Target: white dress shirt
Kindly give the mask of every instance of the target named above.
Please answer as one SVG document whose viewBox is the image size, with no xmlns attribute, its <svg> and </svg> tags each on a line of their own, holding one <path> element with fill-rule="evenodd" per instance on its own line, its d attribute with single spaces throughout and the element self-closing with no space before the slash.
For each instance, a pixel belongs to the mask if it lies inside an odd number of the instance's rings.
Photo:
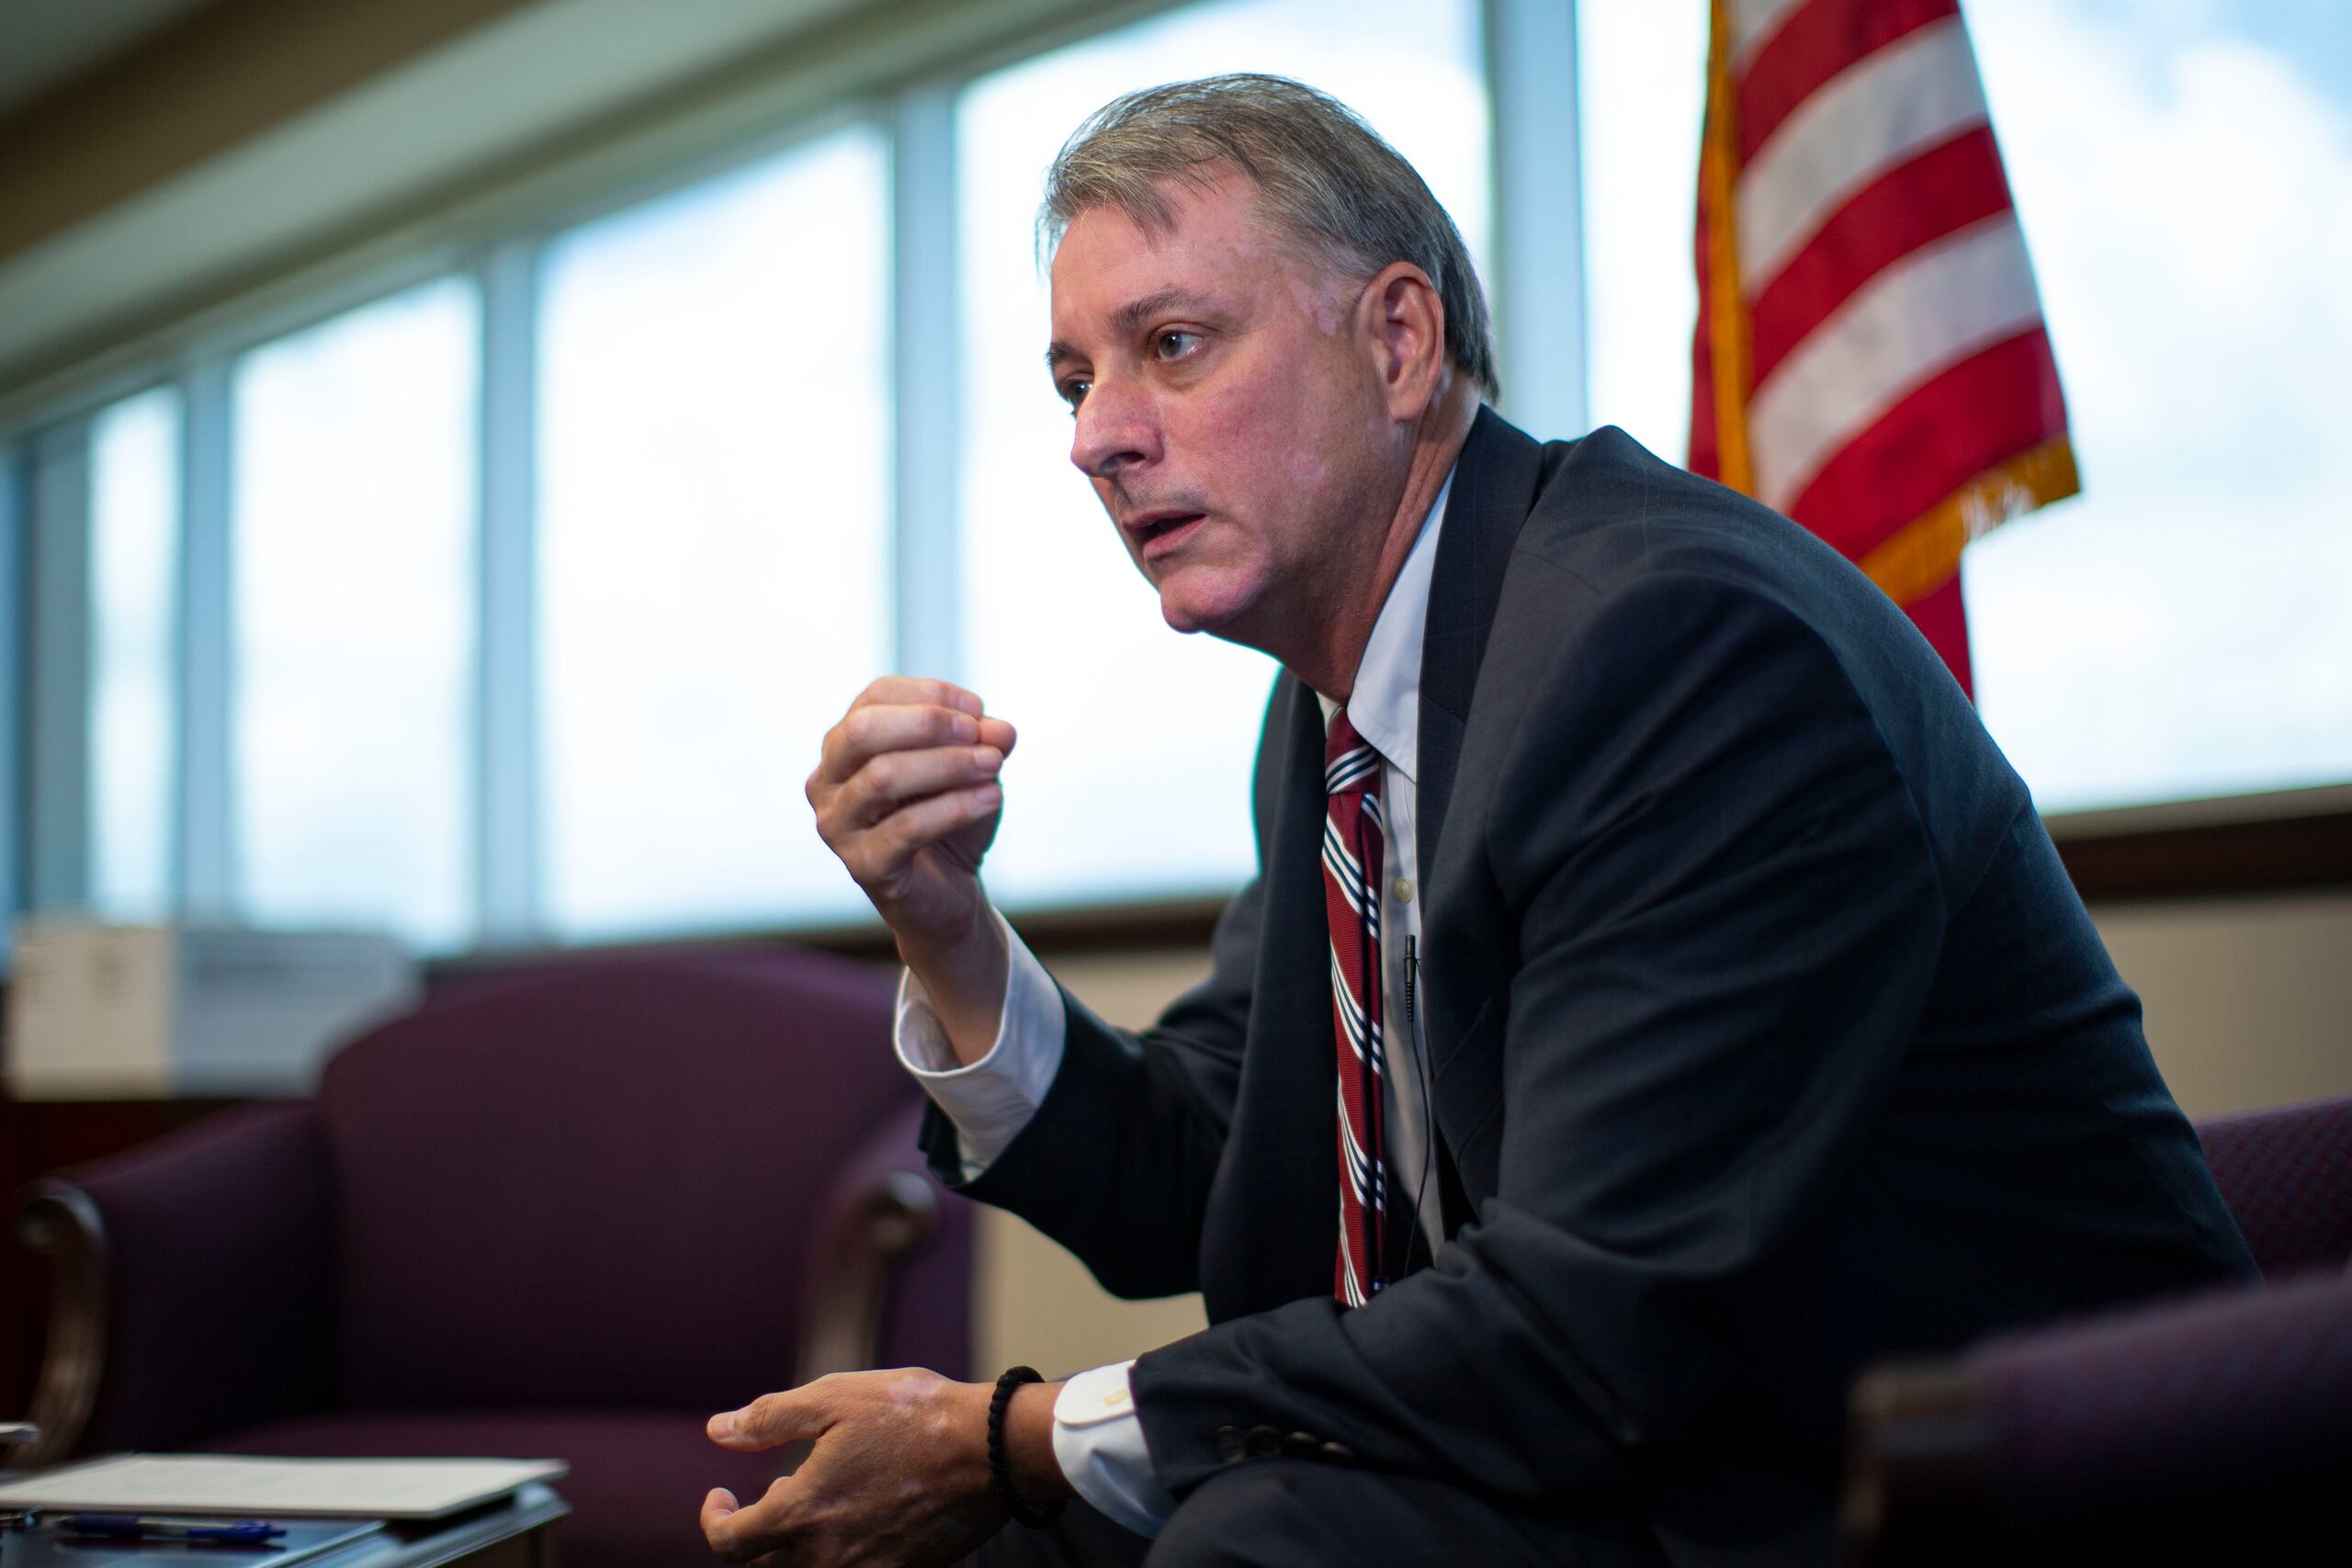
<svg viewBox="0 0 2352 1568">
<path fill-rule="evenodd" d="M 1347 711 L 1359 734 L 1383 759 L 1382 799 L 1387 830 L 1384 850 L 1382 945 L 1384 1033 L 1408 1049 L 1391 1055 L 1384 1081 L 1389 1190 L 1409 1194 L 1432 1253 L 1443 1243 L 1441 1206 L 1426 1134 L 1425 1047 L 1418 1010 L 1409 1008 L 1408 966 L 1421 933 L 1416 828 L 1419 686 L 1429 591 L 1453 475 L 1449 472 L 1389 592 L 1362 657 Z M 1040 963 L 999 916 L 1011 960 L 998 1037 L 989 1053 L 968 1066 L 958 1064 L 927 996 L 910 972 L 902 976 L 896 1013 L 896 1045 L 901 1062 L 954 1122 L 966 1180 L 976 1177 L 1007 1147 L 1041 1105 L 1060 1065 L 1066 1039 L 1061 996 Z M 1080 1373 L 1068 1381 L 1055 1405 L 1054 1448 L 1063 1471 L 1081 1497 L 1123 1526 L 1152 1537 L 1174 1510 L 1175 1501 L 1158 1482 L 1132 1397 L 1127 1361 Z M 1321 696 L 1327 727 L 1337 704 Z"/>
</svg>

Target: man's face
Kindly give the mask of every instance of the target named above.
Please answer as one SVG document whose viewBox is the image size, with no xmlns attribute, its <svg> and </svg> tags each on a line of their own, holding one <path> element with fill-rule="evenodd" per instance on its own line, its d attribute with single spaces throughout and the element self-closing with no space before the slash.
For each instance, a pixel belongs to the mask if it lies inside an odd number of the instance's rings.
<svg viewBox="0 0 2352 1568">
<path fill-rule="evenodd" d="M 1089 209 L 1069 226 L 1052 263 L 1052 374 L 1076 418 L 1071 461 L 1088 476 L 1171 626 L 1271 649 L 1295 636 L 1353 585 L 1333 559 L 1355 542 L 1373 551 L 1388 519 L 1381 494 L 1398 440 L 1384 402 L 1375 355 L 1357 320 L 1364 286 L 1301 258 L 1261 228 L 1252 183 L 1233 174 L 1204 188 L 1169 186 L 1173 226 L 1149 231 L 1113 208 Z"/>
</svg>

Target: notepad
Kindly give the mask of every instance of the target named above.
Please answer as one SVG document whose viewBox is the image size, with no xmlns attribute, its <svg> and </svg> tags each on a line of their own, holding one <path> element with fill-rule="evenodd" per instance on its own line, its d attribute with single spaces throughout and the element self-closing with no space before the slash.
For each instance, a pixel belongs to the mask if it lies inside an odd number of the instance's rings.
<svg viewBox="0 0 2352 1568">
<path fill-rule="evenodd" d="M 40 1561 L 52 1562 L 68 1552 L 74 1568 L 157 1568 L 161 1563 L 203 1559 L 215 1562 L 266 1563 L 266 1568 L 289 1568 L 296 1562 L 325 1555 L 381 1531 L 385 1527 L 379 1520 L 294 1522 L 285 1527 L 285 1534 L 265 1547 L 240 1549 L 156 1540 L 114 1541 L 86 1540 L 63 1531 L 52 1532 L 57 1547 Z"/>
<path fill-rule="evenodd" d="M 359 1517 L 400 1520 L 437 1518 L 504 1495 L 529 1482 L 556 1479 L 569 1471 L 564 1461 L 492 1459 L 325 1459 L 129 1453 L 0 1483 L 0 1506 L 110 1512 L 191 1514 L 268 1517 Z"/>
</svg>

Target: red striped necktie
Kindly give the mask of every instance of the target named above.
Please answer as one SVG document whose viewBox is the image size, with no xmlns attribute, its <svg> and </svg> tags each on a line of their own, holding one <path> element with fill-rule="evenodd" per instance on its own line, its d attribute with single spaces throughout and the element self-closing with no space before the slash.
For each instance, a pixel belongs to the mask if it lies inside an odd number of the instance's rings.
<svg viewBox="0 0 2352 1568">
<path fill-rule="evenodd" d="M 1332 715 L 1327 739 L 1327 819 L 1322 855 L 1330 947 L 1338 1096 L 1339 1230 L 1333 1294 L 1349 1307 L 1363 1305 L 1377 1287 L 1385 1203 L 1382 1078 L 1384 1066 L 1380 953 L 1380 881 L 1383 866 L 1382 759 L 1360 738 L 1343 709 Z"/>
</svg>

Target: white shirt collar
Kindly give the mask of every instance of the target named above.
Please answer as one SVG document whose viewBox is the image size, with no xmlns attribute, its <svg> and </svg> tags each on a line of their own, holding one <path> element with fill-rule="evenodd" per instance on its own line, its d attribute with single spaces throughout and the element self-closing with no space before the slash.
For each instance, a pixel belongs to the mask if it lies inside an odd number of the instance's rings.
<svg viewBox="0 0 2352 1568">
<path fill-rule="evenodd" d="M 1387 595 L 1362 657 L 1346 709 L 1358 733 L 1396 772 L 1412 783 L 1418 764 L 1419 688 L 1428 604 L 1440 534 L 1454 473 L 1450 469 Z M 1337 703 L 1318 693 L 1327 726 Z"/>
</svg>

